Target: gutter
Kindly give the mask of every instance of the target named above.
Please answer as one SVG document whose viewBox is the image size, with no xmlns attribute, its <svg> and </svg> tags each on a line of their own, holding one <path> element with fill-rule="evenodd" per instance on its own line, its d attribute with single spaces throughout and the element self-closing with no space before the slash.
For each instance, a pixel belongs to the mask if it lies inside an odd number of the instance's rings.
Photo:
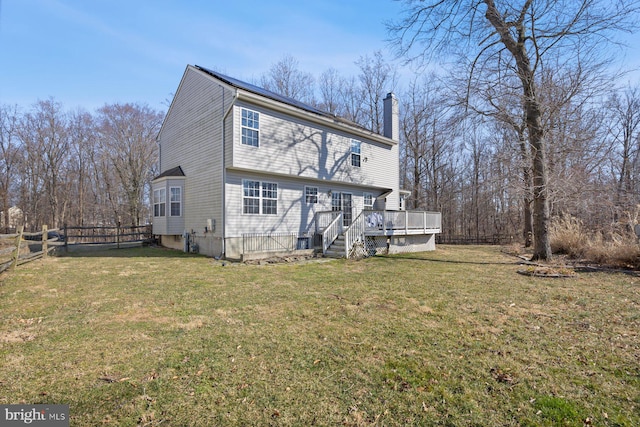
<svg viewBox="0 0 640 427">
<path fill-rule="evenodd" d="M 221 191 L 222 197 L 221 227 L 222 243 L 221 258 L 225 256 L 226 252 L 226 139 L 225 141 L 226 133 L 226 128 L 225 123 L 226 119 L 232 111 L 236 101 L 238 98 L 238 89 L 236 88 L 234 92 L 233 97 L 228 107 L 224 111 L 225 105 L 225 94 L 226 92 L 225 87 L 219 84 L 219 85 L 222 90 L 222 99 L 223 113 L 221 127 L 222 135 L 221 139 L 222 143 L 222 187 Z"/>
</svg>

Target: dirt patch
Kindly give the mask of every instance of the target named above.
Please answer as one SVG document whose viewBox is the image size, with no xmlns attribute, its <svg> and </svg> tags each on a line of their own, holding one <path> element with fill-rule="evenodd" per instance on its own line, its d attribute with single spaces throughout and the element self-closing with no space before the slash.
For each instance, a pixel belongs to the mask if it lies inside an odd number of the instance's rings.
<svg viewBox="0 0 640 427">
<path fill-rule="evenodd" d="M 328 261 L 332 259 L 322 257 L 322 255 L 314 254 L 306 254 L 302 255 L 296 255 L 284 256 L 272 257 L 261 259 L 248 260 L 244 262 L 244 264 L 251 265 L 266 265 L 273 264 L 294 263 L 319 262 Z"/>
</svg>

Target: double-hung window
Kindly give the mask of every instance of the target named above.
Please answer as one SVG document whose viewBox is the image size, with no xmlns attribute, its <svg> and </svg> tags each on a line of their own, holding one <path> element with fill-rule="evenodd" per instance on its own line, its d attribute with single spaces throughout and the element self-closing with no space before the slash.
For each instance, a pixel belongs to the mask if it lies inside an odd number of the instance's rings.
<svg viewBox="0 0 640 427">
<path fill-rule="evenodd" d="M 305 187 L 305 199 L 306 203 L 311 204 L 317 204 L 318 202 L 318 187 Z"/>
<path fill-rule="evenodd" d="M 351 143 L 351 165 L 355 167 L 360 167 L 361 165 L 361 142 L 356 140 L 352 140 Z"/>
<path fill-rule="evenodd" d="M 165 216 L 166 202 L 166 191 L 163 187 L 162 189 L 157 189 L 153 191 L 153 197 L 154 217 L 161 217 Z"/>
<path fill-rule="evenodd" d="M 251 110 L 242 109 L 241 114 L 242 140 L 242 144 L 257 147 L 259 146 L 259 113 Z"/>
<path fill-rule="evenodd" d="M 181 216 L 181 187 L 170 187 L 170 216 Z"/>
<path fill-rule="evenodd" d="M 364 210 L 373 210 L 374 199 L 372 194 L 370 193 L 364 193 Z"/>
<path fill-rule="evenodd" d="M 243 180 L 243 214 L 277 215 L 277 202 L 278 194 L 277 183 L 273 183 L 250 180 Z"/>
<path fill-rule="evenodd" d="M 277 183 L 272 183 L 262 182 L 262 214 L 267 215 L 277 215 Z"/>
</svg>

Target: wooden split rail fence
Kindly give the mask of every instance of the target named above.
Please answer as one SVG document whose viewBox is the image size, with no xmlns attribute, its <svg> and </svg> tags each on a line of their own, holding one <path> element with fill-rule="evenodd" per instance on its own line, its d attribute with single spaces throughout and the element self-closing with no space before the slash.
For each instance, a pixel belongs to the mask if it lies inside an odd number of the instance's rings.
<svg viewBox="0 0 640 427">
<path fill-rule="evenodd" d="M 141 243 L 151 240 L 151 226 L 69 226 L 65 225 L 63 229 L 50 229 L 45 225 L 40 232 L 24 232 L 24 228 L 20 227 L 17 233 L 11 234 L 0 234 L 0 273 L 4 271 L 30 261 L 46 257 L 53 251 L 60 248 L 69 251 L 70 247 L 79 248 L 86 248 L 90 246 L 99 248 L 129 246 L 134 243 Z"/>
<path fill-rule="evenodd" d="M 47 257 L 49 253 L 61 245 L 59 230 L 57 229 L 48 230 L 46 224 L 40 232 L 24 232 L 24 228 L 20 227 L 17 233 L 13 234 L 4 234 L 0 235 L 0 272 L 1 272 L 33 260 Z"/>
</svg>

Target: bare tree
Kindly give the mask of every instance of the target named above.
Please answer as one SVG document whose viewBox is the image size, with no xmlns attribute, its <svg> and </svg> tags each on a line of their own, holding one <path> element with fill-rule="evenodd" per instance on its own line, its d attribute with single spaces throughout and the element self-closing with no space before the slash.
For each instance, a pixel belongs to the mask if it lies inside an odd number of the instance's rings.
<svg viewBox="0 0 640 427">
<path fill-rule="evenodd" d="M 451 108 L 444 95 L 444 88 L 440 80 L 432 74 L 420 80 L 416 79 L 409 85 L 409 89 L 402 94 L 401 123 L 401 167 L 403 171 L 401 175 L 405 177 L 404 186 L 412 191 L 410 201 L 414 208 L 425 209 L 440 209 L 442 186 L 440 173 L 448 161 L 447 154 L 453 151 L 452 146 L 454 139 L 455 123 L 451 116 Z"/>
<path fill-rule="evenodd" d="M 356 64 L 360 69 L 359 79 L 361 88 L 363 95 L 363 107 L 364 115 L 362 124 L 374 132 L 381 133 L 383 129 L 383 117 L 382 113 L 383 109 L 382 101 L 385 97 L 387 93 L 394 91 L 397 84 L 398 77 L 395 67 L 384 59 L 381 51 L 375 51 L 372 58 L 367 55 L 360 57 Z"/>
<path fill-rule="evenodd" d="M 26 174 L 27 198 L 24 202 L 26 212 L 30 212 L 31 221 L 29 225 L 34 228 L 44 224 L 54 227 L 59 226 L 64 219 L 65 200 L 61 190 L 64 180 L 65 170 L 69 148 L 69 140 L 67 119 L 60 103 L 52 99 L 38 101 L 31 110 L 22 117 L 19 133 L 25 151 L 23 169 Z"/>
<path fill-rule="evenodd" d="M 272 65 L 268 72 L 262 76 L 260 82 L 261 86 L 268 90 L 293 99 L 311 104 L 315 104 L 314 87 L 314 78 L 312 74 L 304 72 L 299 69 L 299 62 L 292 56 L 288 55 L 283 57 L 280 61 Z"/>
<path fill-rule="evenodd" d="M 549 239 L 549 226 L 550 216 L 548 194 L 547 146 L 546 129 L 543 122 L 544 107 L 539 95 L 540 74 L 548 65 L 569 64 L 578 72 L 574 77 L 580 79 L 583 70 L 603 61 L 604 49 L 614 32 L 635 29 L 639 2 L 631 0 L 526 0 L 517 2 L 488 0 L 453 0 L 448 2 L 408 0 L 404 20 L 389 27 L 395 34 L 399 52 L 410 57 L 414 47 L 421 46 L 417 57 L 424 58 L 431 53 L 454 53 L 471 59 L 471 76 L 487 65 L 505 75 L 515 76 L 521 91 L 521 105 L 527 129 L 527 138 L 532 154 L 534 245 L 533 259 L 548 259 L 552 257 Z M 497 85 L 501 84 L 500 74 L 496 74 Z"/>
<path fill-rule="evenodd" d="M 116 213 L 115 221 L 127 221 L 134 225 L 140 225 L 143 211 L 146 206 L 145 199 L 145 190 L 149 188 L 153 167 L 157 157 L 157 145 L 155 139 L 161 123 L 163 115 L 145 105 L 127 104 L 114 104 L 100 107 L 98 120 L 102 155 L 101 163 L 101 170 L 106 175 L 111 168 L 117 178 L 117 188 L 109 188 L 109 196 Z M 114 200 L 124 199 L 124 211 L 120 211 L 119 203 Z"/>
<path fill-rule="evenodd" d="M 617 159 L 615 168 L 617 173 L 616 200 L 617 207 L 622 210 L 629 209 L 638 202 L 637 190 L 640 186 L 638 172 L 638 162 L 640 158 L 640 91 L 639 86 L 626 88 L 622 93 L 614 93 L 608 101 L 608 107 L 611 119 L 610 128 L 610 133 L 615 145 L 614 150 Z"/>
<path fill-rule="evenodd" d="M 0 108 L 0 208 L 2 211 L 4 228 L 5 232 L 9 232 L 11 219 L 10 214 L 10 209 L 15 200 L 11 197 L 14 193 L 18 178 L 18 168 L 20 157 L 19 147 L 17 139 L 17 132 L 18 118 L 17 106 L 2 105 Z"/>
<path fill-rule="evenodd" d="M 83 226 L 88 219 L 90 224 L 95 222 L 90 218 L 89 213 L 95 210 L 92 206 L 95 200 L 91 198 L 92 191 L 92 177 L 97 177 L 97 172 L 93 166 L 91 160 L 95 155 L 97 148 L 97 140 L 94 119 L 90 113 L 83 111 L 76 111 L 70 115 L 69 130 L 72 155 L 69 160 L 70 175 L 75 178 L 68 183 L 69 189 L 68 193 L 69 201 L 72 206 L 69 219 L 73 224 Z"/>
</svg>

